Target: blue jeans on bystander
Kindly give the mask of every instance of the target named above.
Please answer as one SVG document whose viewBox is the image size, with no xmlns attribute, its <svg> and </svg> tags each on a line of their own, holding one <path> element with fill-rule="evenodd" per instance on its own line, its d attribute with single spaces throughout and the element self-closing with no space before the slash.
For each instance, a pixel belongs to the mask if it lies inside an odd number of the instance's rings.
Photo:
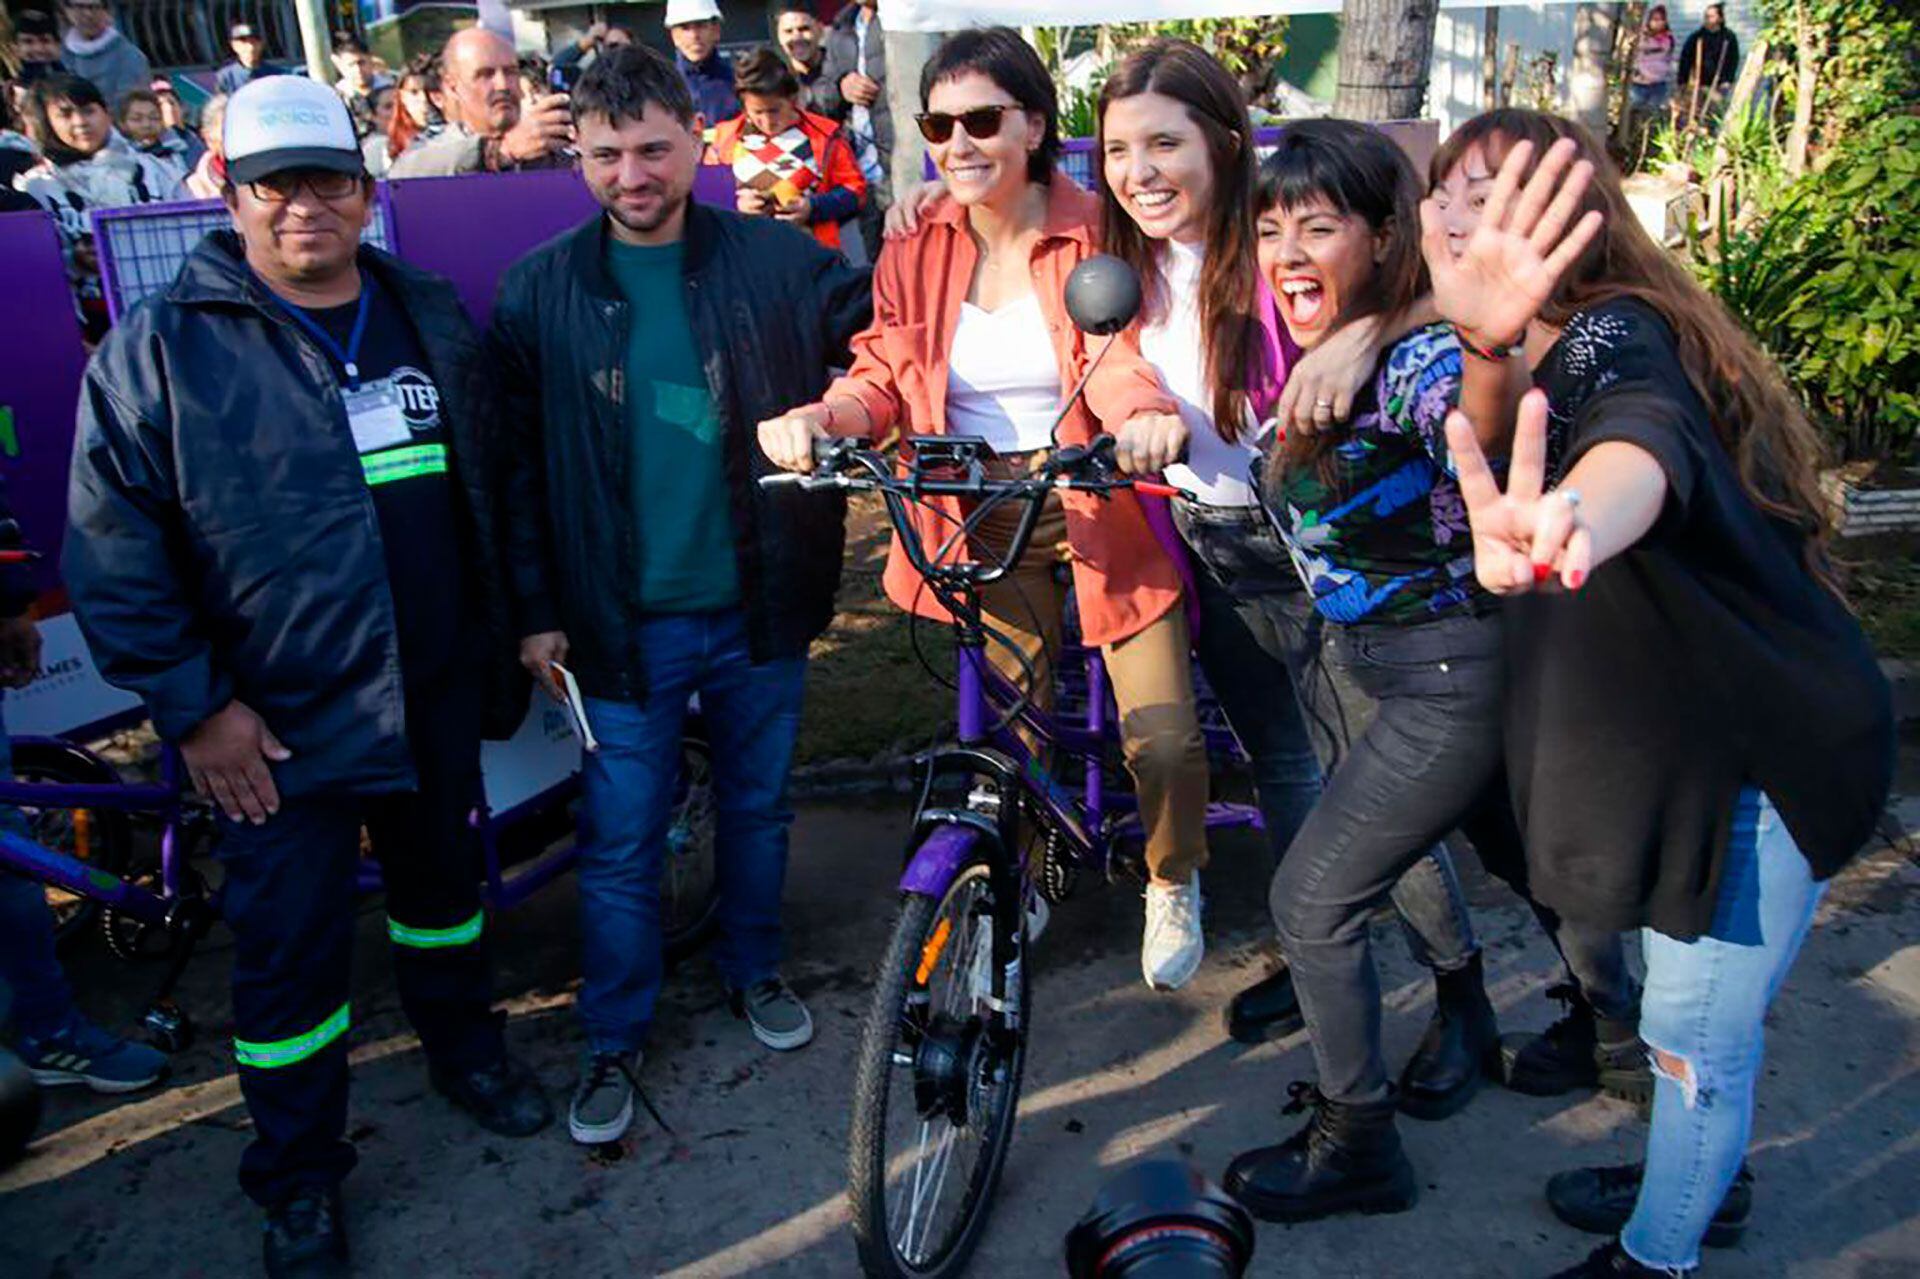
<svg viewBox="0 0 1920 1279">
<path fill-rule="evenodd" d="M 729 988 L 738 990 L 775 975 L 781 956 L 780 905 L 788 853 L 787 781 L 800 719 L 806 657 L 752 661 L 743 611 L 732 609 L 709 613 L 651 615 L 642 621 L 633 645 L 641 657 L 646 693 L 641 703 L 588 698 L 585 708 L 600 749 L 586 756 L 584 778 L 586 828 L 578 865 L 585 955 L 580 1011 L 593 1054 L 630 1054 L 644 1045 L 663 975 L 660 887 L 680 755 L 678 746 L 690 697 L 698 694 L 712 749 L 720 932 L 713 958 Z"/>
</svg>

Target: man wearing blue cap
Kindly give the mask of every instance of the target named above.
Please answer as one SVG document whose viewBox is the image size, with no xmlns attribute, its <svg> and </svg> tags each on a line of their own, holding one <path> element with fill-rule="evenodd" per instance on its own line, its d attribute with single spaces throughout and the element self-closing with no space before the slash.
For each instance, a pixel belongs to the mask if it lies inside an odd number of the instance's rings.
<svg viewBox="0 0 1920 1279">
<path fill-rule="evenodd" d="M 123 317 L 91 360 L 82 388 L 63 569 L 82 629 L 105 678 L 142 695 L 159 734 L 178 744 L 195 785 L 222 813 L 223 913 L 234 935 L 235 1057 L 255 1136 L 241 1160 L 241 1186 L 266 1209 L 265 1258 L 269 1276 L 336 1275 L 347 1266 L 338 1187 L 356 1158 L 345 1134 L 355 880 L 363 824 L 385 877 L 387 924 L 402 1007 L 420 1038 L 434 1087 L 496 1134 L 529 1136 L 552 1118 L 536 1080 L 507 1057 L 490 993 L 477 838 L 468 818 L 478 800 L 482 732 L 506 736 L 525 709 L 526 679 L 513 670 L 482 458 L 493 398 L 476 337 L 450 285 L 360 242 L 374 198 L 345 104 L 330 88 L 297 76 L 254 80 L 233 96 L 225 112 L 226 202 L 236 229 L 206 236 L 168 289 Z"/>
</svg>

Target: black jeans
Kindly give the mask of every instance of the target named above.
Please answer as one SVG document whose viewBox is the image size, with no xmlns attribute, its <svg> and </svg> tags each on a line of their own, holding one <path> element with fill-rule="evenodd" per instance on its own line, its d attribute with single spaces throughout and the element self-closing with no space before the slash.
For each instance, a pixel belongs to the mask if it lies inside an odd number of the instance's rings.
<svg viewBox="0 0 1920 1279">
<path fill-rule="evenodd" d="M 1271 906 L 1313 1043 L 1321 1092 L 1332 1099 L 1356 1104 L 1387 1097 L 1389 1076 L 1382 1059 L 1380 987 L 1370 951 L 1369 922 L 1372 911 L 1410 868 L 1433 855 L 1435 843 L 1469 817 L 1499 771 L 1502 749 L 1502 632 L 1499 617 L 1460 615 L 1412 625 L 1329 626 L 1329 646 L 1336 662 L 1378 709 L 1330 778 L 1322 798 L 1297 835 L 1272 883 Z"/>
<path fill-rule="evenodd" d="M 1367 712 L 1365 695 L 1322 663 L 1322 620 L 1312 607 L 1284 545 L 1260 511 L 1174 501 L 1174 521 L 1196 560 L 1196 582 L 1202 620 L 1196 647 L 1202 670 L 1251 760 L 1256 792 L 1277 866 L 1322 796 L 1324 775 L 1336 767 Z M 1444 972 L 1464 966 L 1478 952 L 1463 894 L 1445 846 L 1435 845 L 1393 884 L 1390 893 L 1416 959 Z"/>
</svg>

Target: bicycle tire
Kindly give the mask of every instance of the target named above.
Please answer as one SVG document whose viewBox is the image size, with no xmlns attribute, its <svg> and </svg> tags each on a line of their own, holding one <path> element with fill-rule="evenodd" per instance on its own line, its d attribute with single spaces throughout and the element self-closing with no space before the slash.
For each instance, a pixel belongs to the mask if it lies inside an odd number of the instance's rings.
<svg viewBox="0 0 1920 1279">
<path fill-rule="evenodd" d="M 714 848 L 714 813 L 711 798 L 712 754 L 702 729 L 691 723 L 681 742 L 682 784 L 704 787 L 704 800 L 692 800 L 677 792 L 662 883 L 663 948 L 667 964 L 678 964 L 699 950 L 718 931 L 719 887 Z M 677 911 L 672 884 L 676 859 L 696 855 L 705 861 L 706 873 L 699 903 Z"/>
<path fill-rule="evenodd" d="M 132 827 L 126 813 L 100 809 L 36 809 L 23 805 L 20 809 L 35 842 L 71 856 L 116 877 L 125 877 L 132 861 Z M 123 780 L 107 765 L 62 744 L 21 740 L 13 744 L 13 770 L 16 781 L 47 784 L 118 784 Z M 71 947 L 100 916 L 100 904 L 92 899 L 47 887 L 48 906 L 54 912 L 56 946 Z"/>
<path fill-rule="evenodd" d="M 941 898 L 919 893 L 904 893 L 889 944 L 876 972 L 873 1001 L 863 1025 L 856 1070 L 849 1154 L 849 1208 L 863 1272 L 878 1279 L 952 1279 L 964 1270 L 983 1233 L 1015 1128 L 1031 1017 L 1029 965 L 1022 956 L 1018 1026 L 1003 1096 L 986 1138 L 987 1148 L 966 1191 L 958 1223 L 949 1228 L 943 1246 L 926 1264 L 914 1264 L 900 1257 L 889 1229 L 887 1123 L 889 1090 L 897 1068 L 894 1058 L 909 985 L 924 954 L 931 928 L 955 893 L 989 872 L 985 861 L 968 862 Z M 1006 907 L 995 901 L 995 914 Z"/>
</svg>

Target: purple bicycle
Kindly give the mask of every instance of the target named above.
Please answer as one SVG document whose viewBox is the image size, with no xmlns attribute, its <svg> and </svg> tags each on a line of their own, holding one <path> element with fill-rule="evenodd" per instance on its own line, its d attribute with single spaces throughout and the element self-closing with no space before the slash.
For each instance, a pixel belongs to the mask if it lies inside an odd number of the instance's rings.
<svg viewBox="0 0 1920 1279">
<path fill-rule="evenodd" d="M 892 937 L 879 967 L 857 1061 L 850 1147 L 850 1206 L 862 1265 L 872 1276 L 952 1276 L 962 1271 L 983 1230 L 1013 1130 L 1031 1024 L 1029 981 L 1030 909 L 1063 898 L 1082 867 L 1112 878 L 1140 870 L 1141 824 L 1133 799 L 1115 784 L 1116 720 L 1099 651 L 1071 646 L 1063 654 L 1062 698 L 1049 714 L 992 669 L 986 655 L 995 634 L 981 607 L 980 591 L 1020 562 L 1049 493 L 1163 488 L 1117 474 L 1109 436 L 1089 446 L 1061 446 L 1032 477 L 988 479 L 984 441 L 935 435 L 911 439 L 902 475 L 889 457 L 844 441 L 821 444 L 813 476 L 768 480 L 880 493 L 898 538 L 930 590 L 955 618 L 957 742 L 927 755 Z M 994 508 L 1014 503 L 1019 520 L 1007 547 L 993 560 L 930 560 L 909 522 L 909 507 L 931 495 L 955 495 L 978 502 L 967 525 Z M 1258 826 L 1257 809 L 1218 803 L 1209 810 L 1209 827 Z M 1210 748 L 1235 750 L 1230 733 L 1210 727 Z M 952 546 L 969 545 L 968 527 L 955 532 Z"/>
<path fill-rule="evenodd" d="M 141 1024 L 156 1048 L 177 1053 L 192 1041 L 194 1024 L 170 996 L 197 947 L 219 917 L 219 891 L 194 866 L 220 836 L 212 807 L 183 788 L 184 770 L 176 749 L 163 747 L 157 783 L 127 783 L 109 761 L 82 745 L 56 738 L 13 738 L 15 780 L 0 782 L 0 804 L 17 806 L 34 838 L 26 839 L 0 827 L 0 870 L 44 883 L 62 943 L 81 932 L 97 917 L 110 950 L 123 959 L 163 959 L 167 965 L 156 993 Z M 710 936 L 717 922 L 710 750 L 697 714 L 692 714 L 683 735 L 680 774 L 660 885 L 668 962 L 683 958 Z M 573 866 L 576 844 L 553 842 L 566 831 L 568 803 L 578 787 L 577 778 L 516 808 L 496 815 L 481 805 L 470 817 L 481 836 L 483 900 L 490 910 L 511 909 Z M 159 824 L 157 858 L 143 858 L 132 824 L 137 816 Z M 377 865 L 365 859 L 358 886 L 364 894 L 381 890 Z"/>
</svg>

